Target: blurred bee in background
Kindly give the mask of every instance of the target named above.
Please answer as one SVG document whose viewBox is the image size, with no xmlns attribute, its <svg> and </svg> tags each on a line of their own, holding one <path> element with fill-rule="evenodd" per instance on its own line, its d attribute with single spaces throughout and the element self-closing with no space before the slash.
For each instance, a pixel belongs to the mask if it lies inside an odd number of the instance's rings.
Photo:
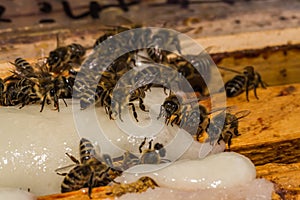
<svg viewBox="0 0 300 200">
<path fill-rule="evenodd" d="M 95 43 L 94 45 L 94 49 L 96 49 L 100 44 L 106 40 L 107 40 L 107 45 L 108 51 L 112 52 L 113 55 L 117 55 L 114 50 L 120 49 L 124 50 L 126 53 L 121 57 L 125 58 L 126 57 L 127 62 L 134 63 L 132 64 L 136 65 L 137 53 L 141 51 L 139 50 L 146 47 L 151 39 L 151 35 L 152 33 L 150 29 L 148 28 L 142 28 L 142 26 L 138 24 L 131 24 L 133 25 L 125 26 L 115 26 L 111 29 L 106 31 L 106 33 L 98 38 Z M 116 35 L 120 33 L 132 29 L 136 29 L 132 32 L 128 32 L 122 33 L 122 37 L 114 37 L 113 41 L 108 40 L 113 37 L 112 36 Z M 130 52 L 126 52 L 130 49 L 134 50 Z"/>
<path fill-rule="evenodd" d="M 105 29 L 105 33 L 98 38 L 96 40 L 93 46 L 93 48 L 95 48 L 101 43 L 107 39 L 113 36 L 122 32 L 137 28 L 142 28 L 142 25 L 136 24 L 131 24 L 133 25 L 125 26 L 126 25 L 122 26 L 112 26 L 112 28 L 110 29 Z"/>
<path fill-rule="evenodd" d="M 181 121 L 176 124 L 178 125 L 185 130 L 196 137 L 195 140 L 199 141 L 200 138 L 207 129 L 208 126 L 210 122 L 210 120 L 209 115 L 212 113 L 207 111 L 206 107 L 205 107 L 199 103 L 198 104 L 194 104 L 192 108 L 191 109 L 186 111 L 181 118 Z M 197 128 L 196 132 L 194 131 L 195 129 L 196 126 Z"/>
<path fill-rule="evenodd" d="M 238 130 L 239 120 L 249 115 L 251 111 L 247 110 L 243 110 L 234 114 L 228 113 L 230 112 L 225 112 L 225 117 L 224 124 L 222 124 L 221 116 L 222 117 L 223 117 L 223 113 L 221 113 L 213 118 L 211 124 L 212 122 L 211 132 L 209 135 L 212 137 L 208 140 L 210 140 L 214 139 L 214 135 L 219 135 L 219 137 L 217 141 L 218 145 L 222 139 L 228 146 L 228 151 L 230 151 L 231 142 L 233 137 L 235 136 L 239 136 L 240 134 Z"/>
<path fill-rule="evenodd" d="M 74 64 L 80 64 L 82 59 L 85 54 L 86 51 L 84 47 L 79 44 L 73 43 L 71 44 L 66 46 L 58 47 L 54 50 L 50 52 L 46 62 L 49 68 L 49 72 L 58 73 L 60 73 L 67 70 L 72 69 Z"/>
<path fill-rule="evenodd" d="M 145 97 L 145 93 L 142 89 L 138 88 L 133 90 L 131 90 L 126 87 L 117 87 L 106 95 L 105 99 L 109 98 L 111 100 L 107 101 L 104 101 L 109 115 L 111 116 L 112 112 L 119 116 L 119 118 L 122 122 L 121 111 L 125 105 L 131 106 L 133 115 L 137 122 L 138 122 L 137 114 L 135 106 L 133 102 L 133 101 L 138 100 L 139 100 L 139 106 L 143 111 L 147 112 L 149 111 L 145 109 L 145 106 L 142 99 Z"/>
<path fill-rule="evenodd" d="M 118 157 L 113 158 L 112 161 L 114 166 L 124 171 L 134 166 L 139 164 L 140 162 L 140 161 L 139 157 L 132 153 L 128 151 L 127 150 L 124 154 Z"/>
<path fill-rule="evenodd" d="M 188 81 L 191 85 L 193 91 L 190 91 L 190 88 L 180 88 L 186 92 L 197 92 L 203 96 L 208 96 L 208 92 L 206 83 L 203 77 L 206 77 L 208 82 L 210 80 L 211 72 L 211 68 L 212 62 L 207 58 L 203 52 L 197 55 L 181 55 L 171 52 L 162 49 L 159 53 L 161 53 L 159 59 L 158 59 L 153 56 L 149 55 L 150 59 L 143 57 L 146 60 L 142 62 L 151 63 L 156 62 L 168 67 L 174 70 Z"/>
<path fill-rule="evenodd" d="M 166 150 L 163 145 L 164 144 L 159 143 L 155 143 L 152 149 L 152 144 L 153 140 L 152 139 L 149 141 L 149 145 L 147 149 L 144 150 L 142 149 L 143 147 L 146 143 L 146 137 L 139 147 L 139 152 L 141 153 L 140 160 L 140 164 L 158 164 L 170 161 L 166 159 L 160 159 L 166 156 Z"/>
<path fill-rule="evenodd" d="M 3 80 L 4 85 L 3 90 L 3 104 L 1 105 L 8 106 L 13 106 L 18 105 L 20 101 L 17 98 L 18 92 L 16 84 L 20 81 L 20 79 L 13 76 L 9 76 Z"/>
<path fill-rule="evenodd" d="M 80 161 L 71 155 L 66 154 L 75 164 L 60 168 L 59 168 L 54 171 L 59 175 L 65 176 L 65 177 L 61 185 L 61 193 L 82 189 L 80 188 L 88 187 L 88 194 L 91 199 L 91 193 L 93 187 L 105 186 L 114 181 L 115 178 L 121 175 L 122 172 L 108 166 L 105 162 L 101 162 L 99 158 L 97 158 L 94 147 L 90 141 L 84 138 L 80 140 L 79 150 L 80 154 Z M 63 170 L 75 165 L 68 173 L 60 173 L 59 171 Z"/>
<path fill-rule="evenodd" d="M 220 69 L 222 69 L 236 73 L 240 74 L 236 76 L 232 79 L 230 80 L 225 83 L 225 89 L 227 97 L 233 97 L 237 96 L 243 92 L 245 91 L 246 93 L 246 98 L 248 102 L 249 100 L 248 94 L 250 89 L 253 89 L 256 99 L 258 99 L 258 98 L 256 90 L 261 84 L 261 87 L 265 89 L 267 84 L 263 82 L 259 73 L 255 71 L 253 66 L 247 66 L 245 67 L 243 72 L 242 73 L 234 70 L 219 66 Z"/>
<path fill-rule="evenodd" d="M 18 76 L 18 75 L 22 77 L 33 77 L 35 76 L 34 72 L 34 68 L 24 59 L 19 57 L 15 59 L 14 63 L 10 62 L 11 64 L 15 66 L 15 71 L 14 69 L 13 74 Z"/>
<path fill-rule="evenodd" d="M 16 81 L 14 87 L 8 88 L 7 88 L 6 92 L 10 97 L 7 96 L 7 99 L 10 99 L 11 104 L 9 105 L 16 105 L 21 104 L 21 107 L 18 108 L 22 108 L 30 103 L 34 103 L 38 101 L 39 101 L 39 99 L 36 92 L 34 88 L 35 84 L 32 80 L 25 78 L 19 79 L 21 80 Z M 15 98 L 12 98 L 13 95 Z M 11 90 L 15 90 L 14 92 Z M 15 93 L 15 97 L 13 94 Z"/>
<path fill-rule="evenodd" d="M 170 53 L 170 52 L 163 50 L 164 49 L 174 49 L 180 54 L 181 54 L 181 50 L 180 41 L 177 34 L 174 33 L 167 30 L 158 30 L 158 32 L 153 34 L 151 38 L 151 41 L 146 51 L 147 51 L 148 55 L 151 59 L 157 63 L 161 63 L 165 61 Z"/>
<path fill-rule="evenodd" d="M 152 188 L 153 189 L 156 187 L 158 187 L 158 185 L 152 178 L 145 176 L 143 176 L 136 181 L 132 183 L 126 184 L 116 184 L 112 186 L 106 194 L 107 195 L 115 197 L 119 197 L 125 194 L 130 193 L 140 193 L 145 192 L 148 188 Z"/>
<path fill-rule="evenodd" d="M 33 68 L 25 59 L 21 58 L 17 58 L 14 63 L 10 63 L 15 66 L 15 70 L 11 71 L 12 73 L 13 74 L 7 77 L 3 80 L 3 84 L 2 105 L 9 106 L 14 106 L 20 104 L 22 104 L 21 108 L 30 103 L 33 103 L 39 100 L 35 92 L 34 87 L 35 83 L 30 79 L 34 77 L 35 77 L 34 69 Z"/>
</svg>

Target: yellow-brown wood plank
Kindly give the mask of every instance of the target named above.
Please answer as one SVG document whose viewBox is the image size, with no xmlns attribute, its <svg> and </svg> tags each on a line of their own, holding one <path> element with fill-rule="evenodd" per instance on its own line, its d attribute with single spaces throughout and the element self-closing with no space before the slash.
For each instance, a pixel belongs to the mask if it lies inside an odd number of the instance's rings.
<svg viewBox="0 0 300 200">
<path fill-rule="evenodd" d="M 246 109 L 251 111 L 250 115 L 240 121 L 240 129 L 241 136 L 234 138 L 231 150 L 242 154 L 250 158 L 257 167 L 257 177 L 263 177 L 275 183 L 277 192 L 287 199 L 300 199 L 300 122 L 300 83 L 266 88 L 268 89 L 258 89 L 259 100 L 256 100 L 253 95 L 250 95 L 250 102 L 247 102 L 244 94 L 237 97 L 228 99 L 228 106 L 234 106 L 232 110 L 236 111 Z M 274 199 L 282 199 L 278 195 L 274 195 Z"/>
</svg>

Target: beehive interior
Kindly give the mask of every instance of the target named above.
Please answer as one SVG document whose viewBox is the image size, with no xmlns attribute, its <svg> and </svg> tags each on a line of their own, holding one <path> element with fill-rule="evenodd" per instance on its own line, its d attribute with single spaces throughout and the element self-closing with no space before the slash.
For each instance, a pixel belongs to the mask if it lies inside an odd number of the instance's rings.
<svg viewBox="0 0 300 200">
<path fill-rule="evenodd" d="M 34 63 L 40 59 L 47 56 L 49 52 L 57 47 L 57 34 L 61 44 L 79 43 L 90 49 L 95 41 L 109 26 L 136 23 L 140 23 L 146 26 L 166 27 L 182 32 L 192 38 L 207 49 L 216 64 L 240 71 L 247 65 L 252 65 L 262 76 L 269 86 L 266 90 L 258 88 L 258 101 L 250 90 L 250 102 L 246 102 L 244 94 L 227 101 L 228 106 L 234 106 L 233 111 L 248 109 L 252 113 L 246 118 L 241 120 L 239 129 L 242 136 L 233 139 L 232 150 L 248 156 L 257 167 L 258 177 L 264 177 L 275 182 L 279 193 L 289 198 L 299 197 L 300 164 L 299 159 L 299 140 L 300 136 L 298 120 L 300 115 L 299 97 L 299 86 L 300 64 L 299 54 L 300 37 L 299 33 L 300 15 L 299 11 L 300 2 L 296 0 L 291 0 L 288 4 L 280 0 L 268 1 L 237 1 L 232 5 L 222 1 L 214 3 L 194 1 L 186 9 L 179 4 L 165 5 L 163 0 L 152 1 L 148 0 L 129 7 L 128 13 L 119 8 L 111 8 L 102 10 L 99 14 L 99 19 L 93 19 L 90 15 L 79 19 L 73 19 L 68 17 L 61 2 L 51 2 L 52 11 L 48 13 L 40 11 L 37 2 L 31 4 L 5 0 L 0 5 L 6 8 L 5 12 L 1 15 L 1 19 L 10 19 L 11 22 L 0 21 L 0 76 L 5 77 L 13 66 L 8 62 L 13 62 L 16 57 L 23 57 Z M 0 128 L 1 140 L 1 154 L 3 158 L 10 153 L 14 156 L 15 162 L 24 162 L 16 159 L 21 157 L 25 160 L 26 156 L 35 160 L 34 164 L 42 163 L 42 171 L 54 170 L 47 167 L 48 160 L 40 155 L 33 156 L 33 149 L 30 153 L 25 145 L 22 150 L 12 147 L 14 138 L 19 137 L 20 141 L 25 140 L 31 140 L 32 133 L 43 140 L 52 141 L 57 140 L 56 134 L 68 132 L 75 136 L 70 140 L 70 135 L 60 135 L 59 150 L 52 147 L 41 147 L 33 142 L 33 148 L 47 148 L 50 152 L 61 151 L 61 156 L 55 162 L 58 167 L 69 162 L 63 153 L 77 151 L 78 139 L 69 107 L 65 108 L 62 102 L 61 113 L 53 112 L 49 106 L 43 113 L 39 113 L 39 105 L 26 106 L 22 109 L 1 107 L 1 121 L 8 125 Z M 78 15 L 87 11 L 91 2 L 69 1 L 74 15 Z M 24 113 L 32 115 L 37 125 L 33 126 L 25 123 Z M 236 75 L 230 72 L 220 70 L 225 82 Z M 50 178 L 41 174 L 41 180 L 29 180 L 42 187 L 43 180 Z M 51 191 L 59 191 L 60 182 L 58 178 L 52 186 L 44 186 L 56 188 Z M 112 4 L 111 1 L 95 1 L 102 5 Z M 52 23 L 40 23 L 44 19 L 53 19 Z M 62 120 L 58 122 L 50 120 L 57 116 Z M 19 180 L 23 188 L 28 180 Z M 2 159 L 0 163 L 0 167 L 5 165 L 6 160 Z M 30 162 L 25 173 L 30 173 Z M 274 195 L 273 199 L 280 199 L 279 195 Z M 22 135 L 24 128 L 29 134 Z M 162 6 L 149 6 L 154 3 Z M 14 121 L 17 114 L 20 120 Z M 13 169 L 9 169 L 9 173 L 14 173 Z M 47 120 L 47 127 L 42 121 Z M 35 191 L 40 196 L 43 192 Z M 8 183 L 2 183 L 4 187 Z M 118 4 L 117 0 L 112 3 Z M 43 130 L 38 133 L 37 129 Z"/>
</svg>

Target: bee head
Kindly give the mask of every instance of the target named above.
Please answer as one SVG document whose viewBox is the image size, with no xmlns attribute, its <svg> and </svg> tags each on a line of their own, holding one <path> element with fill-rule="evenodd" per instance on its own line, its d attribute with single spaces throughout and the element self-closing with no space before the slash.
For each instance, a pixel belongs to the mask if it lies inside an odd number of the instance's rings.
<svg viewBox="0 0 300 200">
<path fill-rule="evenodd" d="M 244 69 L 244 74 L 247 75 L 253 75 L 254 74 L 254 70 L 253 66 L 246 66 Z"/>
<path fill-rule="evenodd" d="M 47 62 L 50 66 L 57 65 L 62 61 L 67 53 L 67 48 L 61 47 L 56 49 L 55 50 L 50 52 L 48 59 L 47 57 Z"/>
<path fill-rule="evenodd" d="M 179 105 L 172 101 L 166 101 L 163 105 L 164 108 L 167 115 L 167 116 L 171 116 L 173 114 L 179 109 Z"/>
</svg>

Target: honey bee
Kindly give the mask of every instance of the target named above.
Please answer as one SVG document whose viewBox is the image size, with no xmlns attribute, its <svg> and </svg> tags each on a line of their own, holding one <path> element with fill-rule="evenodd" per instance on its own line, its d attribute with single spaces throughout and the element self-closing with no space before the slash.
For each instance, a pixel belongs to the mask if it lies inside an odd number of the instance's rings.
<svg viewBox="0 0 300 200">
<path fill-rule="evenodd" d="M 133 115 L 137 122 L 138 122 L 137 114 L 135 106 L 132 102 L 136 100 L 139 100 L 139 106 L 142 110 L 147 112 L 147 111 L 144 104 L 142 99 L 145 97 L 145 93 L 142 89 L 138 88 L 134 90 L 130 91 L 125 87 L 118 87 L 113 90 L 113 92 L 109 92 L 104 98 L 104 104 L 111 119 L 112 119 L 112 115 L 113 113 L 117 115 L 118 115 L 120 120 L 123 121 L 121 115 L 121 111 L 127 104 L 127 106 L 131 106 Z"/>
<path fill-rule="evenodd" d="M 206 108 L 202 105 L 198 103 L 199 104 L 194 104 L 191 110 L 187 110 L 185 114 L 184 112 L 182 119 L 179 126 L 191 134 L 196 136 L 196 140 L 199 141 L 199 139 L 202 135 L 207 129 L 208 125 L 210 124 L 210 120 L 209 116 L 211 113 L 212 112 L 208 112 Z M 195 129 L 196 126 L 197 128 L 196 132 L 194 131 Z"/>
<path fill-rule="evenodd" d="M 187 80 L 192 87 L 193 91 L 184 91 L 187 92 L 198 92 L 204 96 L 208 96 L 208 92 L 206 83 L 203 77 L 206 76 L 206 81 L 210 81 L 211 71 L 211 66 L 212 64 L 210 60 L 206 58 L 203 52 L 197 55 L 179 55 L 176 53 L 170 52 L 165 50 L 161 50 L 156 57 L 149 55 L 152 61 L 162 64 L 171 68 L 175 70 L 179 74 Z M 147 57 L 145 62 L 151 62 Z M 183 90 L 187 90 L 187 88 L 183 88 Z"/>
<path fill-rule="evenodd" d="M 101 43 L 107 39 L 113 36 L 122 32 L 137 28 L 141 28 L 143 26 L 139 24 L 131 24 L 133 25 L 125 26 L 113 26 L 112 29 L 106 29 L 104 35 L 100 36 L 95 42 L 93 46 L 93 48 L 95 48 Z"/>
<path fill-rule="evenodd" d="M 19 57 L 15 59 L 14 63 L 11 62 L 15 67 L 16 68 L 15 71 L 13 71 L 14 74 L 19 75 L 25 77 L 30 77 L 34 76 L 34 68 L 24 59 Z"/>
<path fill-rule="evenodd" d="M 160 112 L 157 118 L 158 119 L 160 119 L 163 114 L 165 117 L 165 123 L 168 125 L 170 122 L 171 116 L 174 115 L 175 117 L 173 121 L 172 120 L 171 125 L 173 125 L 173 122 L 177 122 L 181 119 L 178 118 L 181 116 L 181 108 L 180 106 L 181 104 L 179 100 L 176 95 L 169 95 L 165 100 L 163 104 L 162 104 L 160 108 Z"/>
<path fill-rule="evenodd" d="M 152 149 L 152 144 L 153 140 L 149 140 L 149 145 L 147 149 L 143 149 L 143 148 L 146 143 L 146 137 L 139 146 L 139 150 L 140 156 L 134 154 L 128 151 L 124 152 L 124 154 L 118 157 L 113 158 L 112 160 L 113 166 L 124 171 L 136 165 L 143 164 L 157 164 L 169 162 L 171 161 L 167 159 L 161 159 L 166 156 L 166 151 L 164 147 L 161 143 L 155 143 L 154 147 Z"/>
<path fill-rule="evenodd" d="M 169 52 L 165 51 L 158 47 L 164 47 L 164 49 L 171 48 L 172 50 L 172 48 L 177 50 L 179 54 L 181 54 L 181 50 L 180 41 L 177 35 L 167 30 L 159 30 L 158 32 L 153 34 L 151 38 L 150 46 L 151 47 L 147 49 L 147 52 L 150 58 L 151 58 L 156 62 L 162 62 L 164 57 L 166 57 L 166 54 L 167 56 Z"/>
<path fill-rule="evenodd" d="M 39 100 L 35 92 L 33 86 L 34 88 L 35 83 L 29 79 L 25 78 L 21 78 L 14 75 L 11 75 L 3 80 L 2 87 L 2 95 L 1 104 L 5 106 L 15 106 L 19 104 L 22 104 L 20 108 L 21 108 L 30 103 L 33 103 Z"/>
<path fill-rule="evenodd" d="M 34 103 L 33 102 L 37 101 L 37 97 L 33 88 L 35 84 L 30 78 L 35 77 L 34 69 L 33 68 L 25 59 L 21 58 L 17 58 L 14 63 L 10 63 L 15 66 L 15 70 L 11 71 L 13 74 L 7 77 L 3 80 L 3 87 L 4 85 L 3 92 L 3 105 L 8 106 L 13 106 L 17 105 L 21 103 L 23 105 L 19 108 L 21 108 L 30 103 L 30 102 Z"/>
<path fill-rule="evenodd" d="M 84 47 L 79 44 L 73 43 L 71 44 L 66 46 L 60 47 L 58 47 L 54 50 L 50 52 L 46 62 L 49 68 L 49 71 L 55 73 L 60 73 L 63 71 L 68 70 L 72 68 L 72 63 L 80 63 L 81 60 L 85 54 L 86 51 Z"/>
<path fill-rule="evenodd" d="M 225 85 L 226 95 L 229 97 L 233 97 L 237 96 L 243 92 L 245 91 L 246 93 L 246 98 L 248 102 L 249 100 L 248 94 L 250 89 L 253 89 L 256 99 L 258 99 L 257 93 L 256 90 L 259 86 L 259 83 L 263 89 L 267 88 L 266 87 L 266 83 L 263 82 L 259 73 L 255 71 L 253 66 L 247 66 L 245 67 L 243 72 L 241 73 L 237 71 L 229 69 L 222 67 L 219 66 L 220 69 L 224 69 L 225 70 L 234 72 L 240 74 L 238 75 L 237 75 L 232 79 L 226 82 Z"/>
<path fill-rule="evenodd" d="M 172 127 L 173 125 L 174 124 L 178 125 L 181 123 L 182 119 L 183 116 L 186 115 L 186 112 L 193 108 L 193 105 L 195 102 L 188 100 L 181 96 L 173 94 L 171 94 L 166 98 L 164 102 L 161 106 L 160 108 L 160 112 L 157 118 L 158 119 L 160 119 L 163 115 L 165 118 L 165 124 L 167 124 L 167 126 L 170 122 Z"/>
<path fill-rule="evenodd" d="M 17 95 L 16 96 L 17 102 L 21 104 L 21 107 L 18 108 L 22 108 L 30 103 L 34 103 L 38 101 L 39 99 L 35 90 L 34 89 L 35 83 L 29 79 L 24 78 L 15 83 L 15 87 L 17 91 Z"/>
<path fill-rule="evenodd" d="M 16 88 L 16 84 L 20 79 L 17 78 L 13 76 L 9 76 L 3 80 L 3 93 L 2 91 L 3 104 L 1 105 L 8 106 L 14 106 L 18 104 L 19 103 L 19 99 L 18 101 L 17 96 L 18 92 Z"/>
<path fill-rule="evenodd" d="M 97 158 L 94 147 L 90 141 L 84 138 L 80 140 L 79 150 L 80 154 L 80 161 L 74 157 L 68 154 L 65 154 L 75 163 L 75 167 L 71 169 L 68 173 L 59 173 L 60 170 L 65 169 L 65 167 L 61 168 L 55 170 L 57 174 L 65 177 L 61 185 L 61 193 L 82 189 L 80 188 L 88 187 L 88 194 L 91 199 L 91 193 L 93 187 L 105 186 L 114 181 L 115 178 L 121 175 L 122 172 L 113 168 L 109 167 L 105 162 L 100 161 L 100 158 Z"/>
<path fill-rule="evenodd" d="M 124 171 L 134 166 L 139 164 L 140 162 L 140 158 L 136 155 L 128 151 L 127 150 L 124 154 L 118 157 L 113 158 L 112 161 L 114 166 Z"/>
<path fill-rule="evenodd" d="M 169 160 L 163 159 L 160 158 L 165 157 L 166 153 L 166 151 L 162 143 L 155 143 L 153 148 L 152 149 L 152 144 L 153 140 L 150 140 L 149 143 L 148 149 L 144 150 L 142 149 L 143 147 L 146 143 L 146 137 L 139 147 L 139 151 L 141 154 L 140 160 L 139 164 L 158 164 L 163 162 L 167 162 Z"/>
<path fill-rule="evenodd" d="M 217 141 L 218 143 L 222 140 L 227 144 L 228 148 L 229 152 L 230 151 L 231 141 L 234 136 L 239 136 L 240 134 L 238 130 L 238 126 L 239 120 L 249 115 L 251 111 L 245 110 L 241 111 L 240 111 L 234 114 L 228 113 L 230 112 L 225 112 L 225 120 L 223 125 L 222 122 L 221 118 L 223 114 L 221 113 L 216 116 L 212 119 L 212 131 L 215 131 L 219 137 Z"/>
<path fill-rule="evenodd" d="M 69 83 L 67 78 L 61 75 L 57 76 L 52 76 L 49 72 L 45 71 L 42 71 L 36 79 L 32 79 L 35 81 L 34 90 L 35 90 L 38 97 L 40 98 L 41 102 L 41 107 L 40 112 L 42 112 L 46 103 L 49 104 L 53 101 L 55 109 L 59 112 L 60 111 L 59 102 L 59 98 L 66 96 L 72 92 L 72 89 L 70 83 Z M 67 106 L 67 104 L 64 99 L 62 99 L 65 105 Z"/>
<path fill-rule="evenodd" d="M 119 197 L 125 194 L 130 193 L 140 193 L 145 192 L 148 188 L 152 188 L 153 189 L 156 187 L 158 187 L 158 185 L 152 178 L 145 176 L 140 178 L 135 182 L 127 184 L 116 184 L 111 187 L 106 193 L 106 195 L 112 196 L 115 197 Z"/>
</svg>

